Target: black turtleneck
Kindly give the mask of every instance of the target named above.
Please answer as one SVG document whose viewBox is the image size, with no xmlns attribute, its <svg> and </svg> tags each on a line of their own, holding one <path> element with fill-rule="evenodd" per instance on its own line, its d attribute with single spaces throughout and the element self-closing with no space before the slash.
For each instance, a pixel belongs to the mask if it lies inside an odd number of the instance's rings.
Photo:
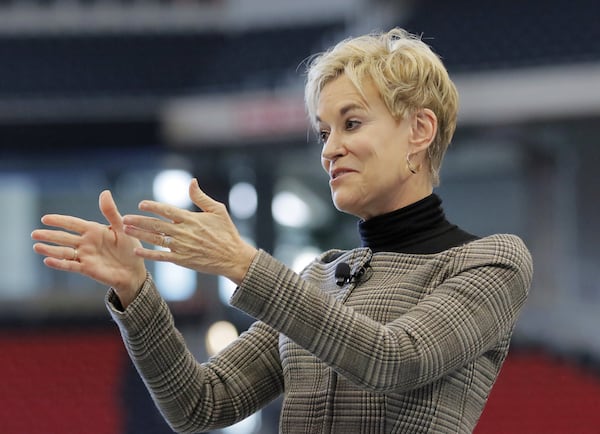
<svg viewBox="0 0 600 434">
<path fill-rule="evenodd" d="M 374 252 L 390 252 L 416 254 L 434 254 L 458 246 L 479 238 L 464 231 L 447 221 L 441 205 L 442 201 L 436 194 L 432 194 L 421 200 L 392 212 L 374 217 L 368 220 L 359 222 L 358 227 L 363 247 L 368 247 Z"/>
</svg>

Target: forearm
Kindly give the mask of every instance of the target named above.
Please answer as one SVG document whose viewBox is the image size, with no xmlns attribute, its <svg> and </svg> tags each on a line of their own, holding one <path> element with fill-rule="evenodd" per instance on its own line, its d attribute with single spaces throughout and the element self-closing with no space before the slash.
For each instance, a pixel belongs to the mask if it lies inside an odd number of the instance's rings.
<svg viewBox="0 0 600 434">
<path fill-rule="evenodd" d="M 408 299 L 402 296 L 408 292 L 399 279 L 380 295 L 379 299 L 365 288 L 355 301 L 341 302 L 318 286 L 308 283 L 295 273 L 262 251 L 253 263 L 247 276 L 232 298 L 232 304 L 273 327 L 312 353 L 348 379 L 364 388 L 381 392 L 392 390 L 403 391 L 420 387 L 462 366 L 505 340 L 510 333 L 519 310 L 525 299 L 528 282 L 523 280 L 518 267 L 507 263 L 494 266 L 487 257 L 475 257 L 472 264 L 463 271 L 457 269 L 457 276 L 433 287 L 429 296 L 427 291 Z M 389 269 L 373 276 L 366 286 L 374 292 L 380 291 L 382 285 L 391 285 L 380 277 L 396 275 L 397 280 L 403 276 Z M 393 309 L 396 313 L 379 322 L 362 312 L 368 307 L 372 315 L 379 304 L 379 311 Z"/>
<path fill-rule="evenodd" d="M 120 305 L 120 301 L 112 288 L 107 297 L 107 308 L 118 325 L 126 348 L 129 354 L 158 408 L 174 430 L 181 430 L 185 425 L 189 412 L 197 402 L 205 399 L 201 395 L 205 378 L 203 370 L 197 367 L 192 355 L 186 349 L 182 337 L 173 325 L 173 319 L 166 305 L 157 293 L 151 279 L 147 279 L 136 297 L 125 311 Z"/>
<path fill-rule="evenodd" d="M 261 335 L 262 345 L 267 348 L 261 357 L 252 359 L 253 365 L 248 362 L 248 357 L 244 358 L 245 350 L 244 345 L 238 345 L 236 349 L 224 354 L 205 364 L 198 363 L 186 346 L 184 339 L 174 326 L 173 318 L 166 304 L 157 292 L 151 279 L 147 279 L 137 297 L 124 312 L 114 305 L 117 296 L 112 291 L 108 294 L 107 305 L 111 314 L 119 326 L 127 350 L 157 406 L 169 424 L 178 432 L 198 432 L 232 424 L 245 414 L 251 414 L 279 394 L 282 388 L 280 373 L 273 365 L 279 366 L 277 356 L 272 354 L 277 351 L 277 336 L 266 333 Z M 240 382 L 248 370 L 256 371 L 256 375 L 262 375 L 266 382 L 272 383 L 272 387 L 262 388 L 260 394 L 250 387 L 243 389 Z M 230 371 L 229 366 L 236 366 L 237 372 Z"/>
<path fill-rule="evenodd" d="M 232 305 L 265 322 L 307 350 L 355 383 L 368 389 L 383 391 L 400 387 L 398 378 L 392 379 L 385 371 L 403 366 L 407 381 L 414 377 L 409 374 L 411 361 L 418 362 L 418 348 L 413 346 L 409 335 L 394 334 L 389 328 L 345 305 L 316 286 L 308 283 L 290 269 L 261 250 L 251 266 L 248 274 L 231 299 Z"/>
</svg>

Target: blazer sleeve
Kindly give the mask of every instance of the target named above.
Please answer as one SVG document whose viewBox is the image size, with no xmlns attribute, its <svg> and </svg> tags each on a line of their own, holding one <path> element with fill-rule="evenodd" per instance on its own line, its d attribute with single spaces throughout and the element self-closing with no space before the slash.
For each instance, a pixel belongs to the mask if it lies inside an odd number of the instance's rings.
<svg viewBox="0 0 600 434">
<path fill-rule="evenodd" d="M 531 256 L 520 239 L 509 234 L 487 238 L 470 243 L 449 264 L 446 278 L 430 293 L 405 314 L 387 324 L 381 324 L 347 306 L 301 279 L 298 275 L 263 252 L 259 253 L 245 279 L 232 298 L 232 304 L 273 327 L 312 353 L 355 384 L 367 389 L 380 392 L 412 390 L 433 381 L 466 364 L 509 338 L 520 310 L 526 299 L 532 275 Z"/>
<path fill-rule="evenodd" d="M 158 292 L 149 276 L 140 293 L 126 310 L 122 311 L 116 295 L 112 289 L 108 293 L 106 303 L 110 313 L 118 325 L 127 350 L 155 403 L 172 429 L 178 432 L 199 432 L 230 425 L 252 414 L 282 393 L 283 389 L 283 379 L 278 349 L 278 333 L 266 324 L 258 322 L 254 324 L 233 343 L 219 354 L 205 363 L 199 363 L 187 348 L 183 337 L 175 327 L 172 315 L 166 303 Z"/>
</svg>

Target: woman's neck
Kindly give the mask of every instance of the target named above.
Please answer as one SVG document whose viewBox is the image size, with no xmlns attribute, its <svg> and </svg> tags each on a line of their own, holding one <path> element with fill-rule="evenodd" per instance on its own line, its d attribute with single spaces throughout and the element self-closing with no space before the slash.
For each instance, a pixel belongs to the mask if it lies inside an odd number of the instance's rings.
<svg viewBox="0 0 600 434">
<path fill-rule="evenodd" d="M 424 198 L 400 209 L 366 220 L 361 220 L 358 225 L 359 232 L 363 246 L 371 248 L 374 252 L 383 251 L 402 253 L 427 254 L 436 253 L 464 244 L 477 238 L 447 221 L 441 205 L 441 200 L 437 195 L 432 193 Z"/>
</svg>

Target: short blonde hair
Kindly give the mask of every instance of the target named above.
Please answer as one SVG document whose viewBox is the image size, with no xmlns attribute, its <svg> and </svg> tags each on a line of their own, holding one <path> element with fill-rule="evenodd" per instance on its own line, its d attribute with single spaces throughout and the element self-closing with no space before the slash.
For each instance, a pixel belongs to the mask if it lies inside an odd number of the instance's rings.
<svg viewBox="0 0 600 434">
<path fill-rule="evenodd" d="M 424 108 L 434 111 L 438 121 L 438 128 L 434 139 L 428 149 L 428 159 L 432 182 L 434 186 L 439 184 L 439 171 L 443 157 L 455 131 L 458 108 L 458 92 L 441 60 L 421 38 L 397 27 L 384 33 L 374 33 L 344 40 L 340 42 L 327 51 L 310 58 L 307 63 L 307 79 L 305 89 L 305 102 L 311 124 L 316 128 L 316 113 L 320 92 L 327 83 L 343 74 L 347 76 L 361 93 L 366 80 L 372 80 L 391 114 L 399 120 Z"/>
</svg>

